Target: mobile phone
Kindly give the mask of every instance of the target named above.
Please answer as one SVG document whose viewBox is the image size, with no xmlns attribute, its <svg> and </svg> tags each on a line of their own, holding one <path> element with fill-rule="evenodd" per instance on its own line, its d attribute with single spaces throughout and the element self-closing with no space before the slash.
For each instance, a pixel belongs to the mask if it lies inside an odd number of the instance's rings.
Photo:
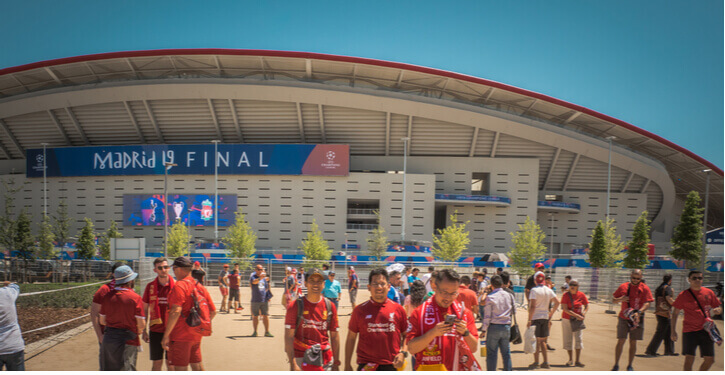
<svg viewBox="0 0 725 375">
<path fill-rule="evenodd" d="M 452 314 L 449 314 L 445 316 L 445 318 L 444 322 L 447 324 L 454 324 L 456 319 L 456 315 Z"/>
</svg>

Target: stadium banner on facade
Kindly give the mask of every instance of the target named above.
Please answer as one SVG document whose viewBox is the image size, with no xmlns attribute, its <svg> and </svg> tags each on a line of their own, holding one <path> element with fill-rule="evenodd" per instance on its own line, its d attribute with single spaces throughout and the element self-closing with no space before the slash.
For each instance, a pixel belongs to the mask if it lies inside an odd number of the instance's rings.
<svg viewBox="0 0 725 375">
<path fill-rule="evenodd" d="M 123 199 L 123 226 L 163 226 L 165 217 L 169 218 L 168 225 L 172 225 L 178 221 L 187 226 L 215 226 L 214 209 L 215 194 L 180 194 L 168 195 L 169 205 L 164 205 L 164 194 L 124 194 Z M 226 227 L 234 223 L 234 215 L 237 205 L 237 195 L 218 195 L 218 226 Z"/>
<path fill-rule="evenodd" d="M 169 168 L 168 173 L 174 175 L 214 175 L 214 144 L 202 145 L 142 145 L 90 147 L 46 148 L 47 162 L 43 160 L 43 149 L 27 149 L 26 177 L 43 177 L 43 167 L 47 166 L 47 177 L 139 175 L 163 175 L 165 163 L 178 164 Z M 349 175 L 349 145 L 328 144 L 218 144 L 218 174 L 253 175 L 302 175 L 345 176 Z"/>
</svg>

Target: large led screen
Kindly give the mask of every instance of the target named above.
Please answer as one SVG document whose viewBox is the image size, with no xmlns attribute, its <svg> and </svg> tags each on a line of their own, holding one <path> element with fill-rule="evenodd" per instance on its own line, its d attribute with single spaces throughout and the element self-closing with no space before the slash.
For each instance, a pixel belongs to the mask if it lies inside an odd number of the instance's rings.
<svg viewBox="0 0 725 375">
<path fill-rule="evenodd" d="M 214 209 L 215 194 L 198 194 L 194 195 L 174 194 L 168 194 L 169 204 L 164 205 L 164 194 L 125 194 L 123 198 L 123 226 L 163 226 L 167 211 L 169 219 L 168 224 L 172 225 L 178 221 L 188 226 L 215 226 Z M 234 215 L 237 205 L 237 195 L 218 195 L 218 226 L 228 226 L 234 223 Z"/>
</svg>

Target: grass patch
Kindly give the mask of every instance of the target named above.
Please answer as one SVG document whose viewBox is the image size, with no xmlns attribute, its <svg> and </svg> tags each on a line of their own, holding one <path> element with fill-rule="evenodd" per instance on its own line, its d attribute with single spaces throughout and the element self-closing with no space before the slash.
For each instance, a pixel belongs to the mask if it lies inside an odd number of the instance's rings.
<svg viewBox="0 0 725 375">
<path fill-rule="evenodd" d="M 103 284 L 96 284 L 84 287 L 42 294 L 26 296 L 20 296 L 17 300 L 17 307 L 40 307 L 63 308 L 89 308 L 92 302 L 93 296 L 98 289 Z M 19 284 L 21 293 L 26 293 L 67 288 L 75 286 L 80 286 L 94 283 L 88 282 L 86 283 L 41 284 Z M 140 285 L 135 288 L 138 294 L 140 291 Z"/>
</svg>

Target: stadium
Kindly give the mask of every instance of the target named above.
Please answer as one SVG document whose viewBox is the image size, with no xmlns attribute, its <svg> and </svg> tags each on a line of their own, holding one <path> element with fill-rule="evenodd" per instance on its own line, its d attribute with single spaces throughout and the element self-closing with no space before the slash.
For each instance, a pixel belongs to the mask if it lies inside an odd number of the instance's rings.
<svg viewBox="0 0 725 375">
<path fill-rule="evenodd" d="M 295 253 L 314 219 L 333 249 L 365 249 L 369 231 L 376 225 L 376 209 L 390 240 L 430 241 L 435 230 L 447 226 L 452 212 L 468 223 L 471 241 L 464 257 L 507 252 L 511 242 L 510 234 L 529 217 L 536 220 L 547 234 L 547 247 L 558 256 L 587 246 L 595 223 L 610 214 L 626 241 L 640 212 L 648 211 L 655 254 L 666 255 L 687 193 L 693 190 L 708 196 L 707 230 L 723 227 L 723 170 L 694 153 L 643 129 L 581 106 L 505 84 L 446 71 L 393 62 L 312 53 L 257 50 L 183 49 L 107 53 L 45 61 L 0 70 L 0 178 L 13 177 L 17 183 L 28 182 L 17 196 L 16 207 L 27 209 L 37 223 L 45 208 L 52 213 L 63 199 L 75 221 L 70 231 L 75 234 L 88 216 L 100 231 L 116 220 L 125 238 L 145 238 L 148 251 L 162 249 L 164 216 L 173 209 L 195 239 L 221 239 L 237 208 L 241 208 L 258 235 L 257 248 L 284 253 Z M 163 210 L 165 192 L 169 197 L 168 210 Z M 164 177 L 164 164 L 175 163 Z"/>
</svg>

